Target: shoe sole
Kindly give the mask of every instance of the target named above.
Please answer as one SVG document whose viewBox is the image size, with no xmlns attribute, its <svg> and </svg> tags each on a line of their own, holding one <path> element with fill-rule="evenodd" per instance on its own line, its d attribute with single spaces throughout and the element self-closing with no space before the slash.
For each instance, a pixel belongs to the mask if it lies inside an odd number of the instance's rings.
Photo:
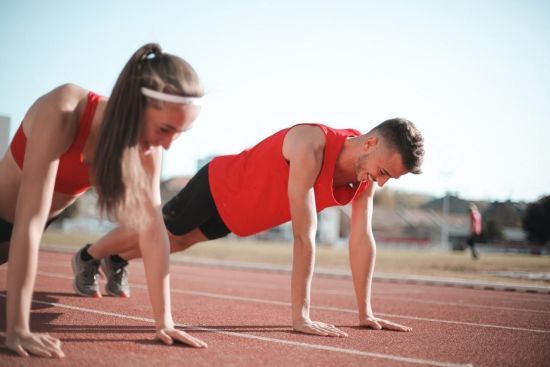
<svg viewBox="0 0 550 367">
<path fill-rule="evenodd" d="M 116 293 L 109 290 L 107 284 L 105 286 L 105 292 L 109 295 L 113 297 L 124 298 L 130 298 L 130 292 L 124 292 Z M 106 271 L 106 267 L 104 261 L 101 261 L 100 266 L 108 281 L 109 275 L 110 274 Z"/>
<path fill-rule="evenodd" d="M 105 291 L 106 289 L 107 294 L 113 297 L 124 298 L 130 298 L 130 297 L 129 293 L 122 292 L 118 294 L 111 292 L 106 288 Z"/>
</svg>

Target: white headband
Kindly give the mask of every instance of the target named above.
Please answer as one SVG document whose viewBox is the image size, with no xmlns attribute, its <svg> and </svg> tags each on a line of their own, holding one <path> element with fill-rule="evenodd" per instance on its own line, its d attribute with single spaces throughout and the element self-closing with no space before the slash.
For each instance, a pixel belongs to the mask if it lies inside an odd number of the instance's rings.
<svg viewBox="0 0 550 367">
<path fill-rule="evenodd" d="M 148 97 L 159 100 L 174 103 L 184 104 L 191 105 L 200 105 L 200 97 L 189 97 L 165 93 L 153 90 L 145 87 L 141 87 L 142 94 Z"/>
</svg>

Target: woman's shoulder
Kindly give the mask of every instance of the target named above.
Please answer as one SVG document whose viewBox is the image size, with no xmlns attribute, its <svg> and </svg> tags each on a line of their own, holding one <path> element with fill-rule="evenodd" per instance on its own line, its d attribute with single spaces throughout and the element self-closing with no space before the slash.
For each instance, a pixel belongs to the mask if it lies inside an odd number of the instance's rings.
<svg viewBox="0 0 550 367">
<path fill-rule="evenodd" d="M 79 104 L 86 101 L 87 96 L 89 92 L 88 90 L 82 87 L 75 84 L 67 83 L 59 86 L 53 89 L 49 92 L 40 98 L 47 101 L 50 106 L 54 107 L 66 112 L 75 110 Z"/>
<path fill-rule="evenodd" d="M 75 84 L 64 84 L 55 88 L 38 98 L 28 111 L 23 121 L 24 129 L 26 135 L 35 134 L 47 136 L 50 132 L 54 132 L 58 141 L 62 144 L 63 148 L 68 148 L 78 130 L 79 121 L 87 100 L 87 96 L 89 91 Z"/>
<path fill-rule="evenodd" d="M 34 115 L 40 115 L 41 117 L 58 116 L 62 115 L 66 117 L 74 113 L 78 113 L 79 107 L 86 102 L 88 91 L 81 87 L 74 84 L 63 84 L 53 89 L 39 97 L 31 106 L 28 111 L 25 120 Z"/>
</svg>

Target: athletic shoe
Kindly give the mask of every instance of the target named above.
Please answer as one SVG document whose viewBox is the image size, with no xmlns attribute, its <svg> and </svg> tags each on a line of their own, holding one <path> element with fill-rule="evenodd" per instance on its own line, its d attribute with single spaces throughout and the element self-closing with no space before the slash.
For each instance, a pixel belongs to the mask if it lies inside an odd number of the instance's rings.
<svg viewBox="0 0 550 367">
<path fill-rule="evenodd" d="M 74 275 L 73 287 L 76 293 L 82 296 L 86 297 L 101 298 L 101 294 L 99 290 L 99 281 L 98 281 L 100 261 L 94 259 L 87 261 L 82 260 L 81 255 L 82 251 L 90 247 L 92 245 L 88 244 L 72 256 L 72 267 Z"/>
<path fill-rule="evenodd" d="M 101 259 L 101 267 L 107 278 L 106 291 L 109 295 L 117 297 L 126 298 L 130 297 L 130 290 L 128 282 L 128 269 L 127 271 L 128 262 L 116 262 L 112 260 L 110 256 Z"/>
</svg>

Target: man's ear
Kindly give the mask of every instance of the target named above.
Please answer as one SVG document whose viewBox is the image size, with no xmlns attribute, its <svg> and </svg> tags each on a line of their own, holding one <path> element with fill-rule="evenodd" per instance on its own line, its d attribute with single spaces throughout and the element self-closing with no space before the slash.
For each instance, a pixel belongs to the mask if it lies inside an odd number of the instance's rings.
<svg viewBox="0 0 550 367">
<path fill-rule="evenodd" d="M 372 135 L 367 137 L 363 144 L 363 148 L 365 152 L 369 152 L 370 151 L 375 147 L 377 146 L 379 142 L 379 138 L 376 136 Z"/>
</svg>

